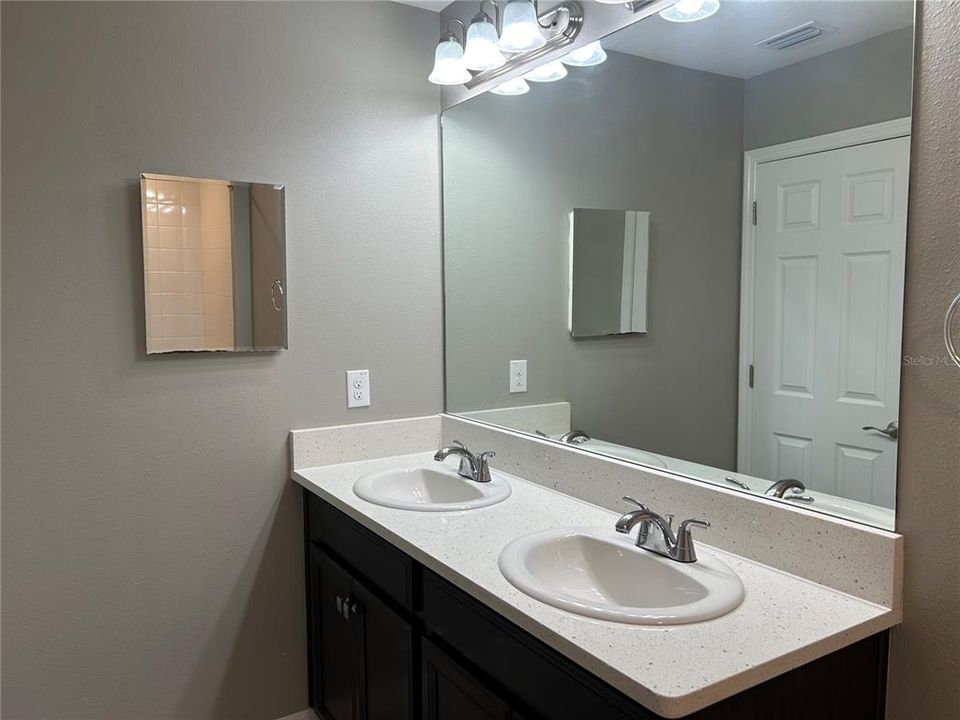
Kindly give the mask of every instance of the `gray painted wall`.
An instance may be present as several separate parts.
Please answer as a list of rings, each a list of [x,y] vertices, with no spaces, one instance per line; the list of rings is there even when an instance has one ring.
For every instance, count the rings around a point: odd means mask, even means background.
[[[608,62],[595,68],[573,70],[562,83],[537,85],[524,97],[481,96],[444,113],[445,248],[447,335],[447,405],[455,411],[565,400],[572,402],[573,424],[600,438],[719,466],[734,465],[735,440],[743,90],[741,81],[611,52]],[[648,335],[572,340],[567,327],[568,214],[574,206],[651,211]],[[508,394],[508,361],[528,359],[528,393]],[[690,417],[716,431],[697,435],[689,431]],[[696,199],[699,212],[689,212],[691,197]]]
[[[2,3],[2,112],[3,496],[2,500],[3,718],[106,718],[276,718],[306,707],[300,495],[287,479],[287,431],[292,428],[432,413],[441,410],[441,313],[437,131],[438,92],[424,80],[436,34],[437,15],[394,3]],[[141,170],[286,183],[290,350],[270,355],[145,357],[137,175]],[[344,369],[371,368],[373,408],[347,412]],[[354,53],[358,31],[367,39],[363,55]]]
[[[783,68],[751,78],[746,83],[745,149],[753,149],[883,121],[910,116],[912,96],[914,28],[910,27],[895,31]]]
[[[902,374],[897,511],[897,530],[905,535],[904,621],[892,632],[887,713],[888,720],[936,720],[960,717],[960,559],[960,528],[956,517],[960,494],[960,370],[947,361],[942,338],[943,315],[950,301],[960,289],[960,205],[956,200],[960,181],[960,113],[956,110],[960,91],[960,47],[956,35],[960,20],[960,3],[924,2],[919,5],[917,94],[914,111],[904,327],[904,355],[909,360]],[[960,336],[960,324],[954,327],[955,338]]]

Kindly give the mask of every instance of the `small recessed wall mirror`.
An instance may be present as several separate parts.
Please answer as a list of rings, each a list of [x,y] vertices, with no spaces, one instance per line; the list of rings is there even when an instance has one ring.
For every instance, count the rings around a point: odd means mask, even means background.
[[[570,217],[571,269],[569,330],[573,337],[588,337],[646,332],[647,279],[649,216],[647,212],[575,208]]]
[[[148,354],[207,351],[234,352],[278,350],[287,348],[284,187],[280,185],[143,173],[141,177],[141,196],[145,294],[146,350]]]

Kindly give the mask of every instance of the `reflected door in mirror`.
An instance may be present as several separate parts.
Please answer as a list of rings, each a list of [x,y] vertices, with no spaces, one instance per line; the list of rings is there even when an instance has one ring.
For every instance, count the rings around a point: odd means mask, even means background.
[[[894,507],[897,439],[881,433],[862,429],[866,426],[884,427],[898,416],[902,305],[910,138],[898,138],[761,164],[758,169],[757,200],[754,385],[750,437],[749,466],[740,471],[763,477],[799,479],[809,488],[881,506]]]

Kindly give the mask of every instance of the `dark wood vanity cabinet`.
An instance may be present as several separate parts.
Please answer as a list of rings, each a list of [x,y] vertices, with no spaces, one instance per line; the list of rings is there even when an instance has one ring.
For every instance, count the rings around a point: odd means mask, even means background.
[[[305,491],[305,535],[307,551],[308,657],[310,705],[323,720],[585,720],[661,720],[654,714],[438,575],[414,562],[409,556],[313,494]],[[882,632],[687,716],[684,720],[883,720],[887,634]],[[817,622],[813,615],[796,622]]]

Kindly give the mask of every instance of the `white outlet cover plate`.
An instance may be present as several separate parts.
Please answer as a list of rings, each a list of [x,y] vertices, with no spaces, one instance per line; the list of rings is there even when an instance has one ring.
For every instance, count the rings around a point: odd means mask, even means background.
[[[510,370],[510,374],[509,393],[522,393],[527,391],[527,360],[511,360],[509,364]]]
[[[369,369],[346,371],[347,408],[370,407],[371,401]]]

